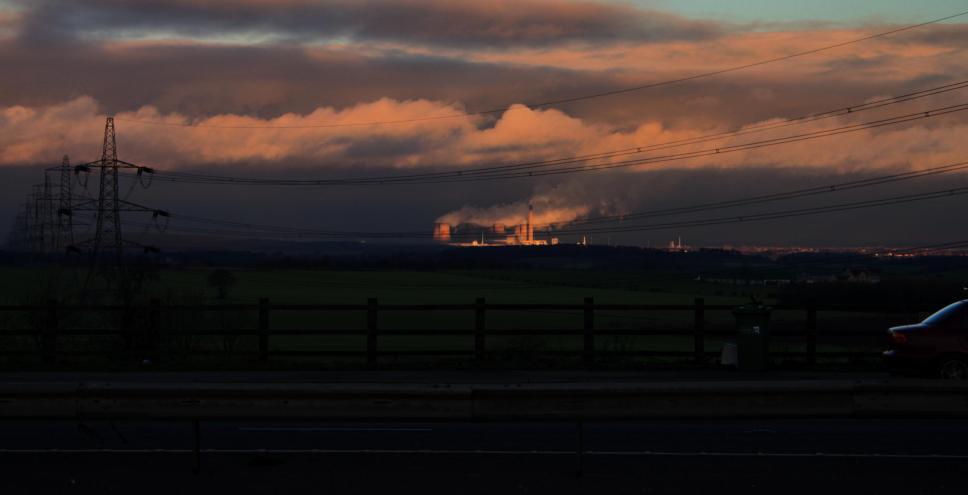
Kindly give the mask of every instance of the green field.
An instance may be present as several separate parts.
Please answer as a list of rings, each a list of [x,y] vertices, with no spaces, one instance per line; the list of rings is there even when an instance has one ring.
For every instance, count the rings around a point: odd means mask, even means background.
[[[236,280],[223,300],[207,282],[212,268],[162,269],[137,298],[141,305],[150,298],[160,299],[163,304],[254,304],[264,297],[277,304],[363,304],[373,296],[382,304],[472,304],[480,296],[490,303],[581,304],[586,296],[605,304],[664,304],[691,305],[700,296],[709,305],[742,305],[753,295],[771,304],[771,290],[763,287],[724,286],[693,281],[676,274],[646,274],[583,270],[363,271],[230,268]],[[380,312],[377,322],[381,331],[421,330],[427,335],[379,337],[380,352],[473,350],[474,312],[463,311]],[[270,329],[319,329],[334,335],[273,336],[269,347],[274,351],[359,351],[365,348],[366,313],[362,311],[272,311]],[[692,351],[693,312],[689,311],[598,311],[595,316],[595,326],[598,331],[655,330],[683,332],[683,336],[602,336],[595,341],[598,351]],[[163,339],[167,365],[177,367],[208,367],[218,363],[245,366],[258,346],[256,336],[171,336]],[[84,280],[67,270],[44,271],[30,268],[6,268],[0,274],[6,282],[0,292],[0,304],[38,303],[50,299],[57,286],[80,287]],[[534,364],[544,351],[573,351],[582,348],[580,336],[513,335],[488,337],[487,350],[497,359]],[[181,331],[257,329],[257,311],[165,311],[159,327]],[[579,330],[583,323],[582,311],[489,311],[486,316],[487,329],[502,330],[546,329]],[[120,314],[62,313],[61,329],[138,327],[143,324],[143,313],[122,321]],[[821,314],[821,329],[866,326],[880,328],[904,322],[904,318],[832,313]],[[114,349],[122,357],[133,345],[114,337],[65,336],[58,339],[58,348],[76,351]],[[359,358],[309,358],[287,355],[272,359],[277,366],[313,366],[360,362]],[[0,329],[36,328],[44,315],[8,313],[0,316]],[[773,313],[773,328],[791,330],[804,329],[805,312],[785,311]],[[729,311],[707,311],[705,320],[707,330],[731,330],[735,323]],[[38,343],[34,338],[5,336],[0,344],[7,350],[36,350]],[[775,339],[776,350],[802,351],[802,339]],[[715,352],[721,348],[721,339],[706,338],[706,351]],[[821,350],[846,350],[844,343],[821,343]],[[5,359],[6,366],[18,366],[35,358]],[[869,341],[850,346],[854,350],[877,350]],[[386,356],[383,363],[399,363],[411,359]],[[86,359],[77,356],[66,361],[76,364]],[[443,335],[460,330],[467,335]],[[450,358],[453,365],[467,358]],[[442,358],[427,358],[440,363]]]

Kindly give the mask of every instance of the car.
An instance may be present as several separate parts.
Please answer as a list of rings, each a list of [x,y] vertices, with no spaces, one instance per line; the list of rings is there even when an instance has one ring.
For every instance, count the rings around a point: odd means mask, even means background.
[[[938,311],[917,324],[889,328],[890,345],[884,356],[890,370],[894,373],[927,375],[950,380],[968,380],[968,300],[962,300],[949,305]]]

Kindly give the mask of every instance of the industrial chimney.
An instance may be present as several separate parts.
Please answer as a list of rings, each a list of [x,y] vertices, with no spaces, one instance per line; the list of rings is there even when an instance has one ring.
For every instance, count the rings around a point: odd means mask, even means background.
[[[528,208],[529,208],[527,220],[526,236],[528,238],[526,239],[529,244],[534,242],[534,216],[533,205],[529,204]]]

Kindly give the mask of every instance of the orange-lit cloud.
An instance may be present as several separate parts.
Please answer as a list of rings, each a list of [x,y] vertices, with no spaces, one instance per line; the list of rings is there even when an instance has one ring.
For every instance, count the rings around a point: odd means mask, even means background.
[[[172,169],[196,164],[281,163],[295,159],[318,171],[353,168],[393,167],[403,169],[427,167],[462,167],[512,163],[599,153],[691,138],[728,128],[669,129],[657,121],[646,121],[632,128],[619,128],[575,118],[557,110],[534,110],[518,105],[512,106],[493,123],[482,117],[461,117],[378,126],[355,126],[331,128],[298,128],[319,123],[348,124],[460,114],[462,107],[429,101],[399,101],[383,99],[340,110],[322,107],[304,115],[289,114],[267,120],[229,114],[194,120],[177,114],[162,114],[152,107],[116,115],[120,153],[125,160]],[[836,168],[840,170],[929,165],[968,158],[968,143],[963,138],[967,126],[965,117],[953,116],[907,124],[897,128],[884,128],[732,154],[632,167],[636,169],[755,166]],[[83,162],[96,157],[104,121],[94,99],[83,97],[58,105],[37,108],[20,106],[0,108],[0,164],[15,164],[57,161],[66,152]],[[872,112],[722,140],[612,159],[645,158],[735,145],[873,120],[889,115],[917,112],[954,101],[950,95],[947,100],[915,102]],[[173,127],[145,125],[137,121],[163,122]],[[198,127],[178,127],[190,123]]]
[[[606,44],[572,42],[546,47],[520,47],[513,50],[472,50],[460,47],[428,48],[417,45],[373,43],[371,47],[429,56],[446,56],[486,63],[552,67],[570,70],[593,71],[615,71],[640,78],[644,75],[683,76],[784,56],[859,39],[886,27],[875,27],[867,30],[851,29],[793,30],[738,32],[708,40],[665,40],[653,43],[640,43],[628,41]],[[839,67],[845,71],[836,75],[844,78],[865,77],[868,70],[900,67],[909,70],[938,70],[927,67],[926,61],[955,63],[966,58],[962,44],[968,36],[968,26],[925,27],[921,32],[910,32],[850,45],[775,64],[750,69],[748,73],[761,77],[783,78],[806,73],[820,75]]]
[[[208,169],[211,173],[295,177],[361,176],[509,164],[648,146],[856,104],[877,97],[902,94],[966,78],[968,24],[930,26],[790,60],[614,96],[539,108],[535,103],[623,89],[741,65],[844,42],[898,26],[832,27],[816,24],[746,26],[677,16],[635,7],[633,3],[588,0],[410,1],[354,0],[16,0],[17,11],[0,9],[0,154],[7,208],[30,184],[12,185],[17,165],[55,165],[66,152],[76,164],[98,158],[105,113],[116,115],[121,158],[165,169]],[[322,195],[302,188],[306,205],[324,196],[331,202],[312,211],[324,223],[354,230],[357,216],[393,229],[409,220],[422,229],[438,216],[450,223],[520,223],[529,202],[536,205],[539,223],[556,223],[634,208],[731,198],[753,182],[764,192],[799,187],[804,176],[823,184],[830,173],[855,177],[887,170],[928,167],[968,159],[968,113],[746,152],[575,175],[500,182],[343,191]],[[645,157],[726,146],[968,102],[968,90],[845,118],[623,158]],[[284,215],[299,193],[268,188],[239,199],[230,189],[218,202],[233,213],[247,205],[260,214],[273,204]],[[303,128],[299,126],[406,120],[493,109],[488,115],[419,121],[394,125]],[[186,204],[190,185],[155,192],[178,198],[170,204]],[[217,188],[199,186],[207,208]],[[349,202],[372,210],[345,212]],[[135,121],[163,122],[172,126],[145,125]]]

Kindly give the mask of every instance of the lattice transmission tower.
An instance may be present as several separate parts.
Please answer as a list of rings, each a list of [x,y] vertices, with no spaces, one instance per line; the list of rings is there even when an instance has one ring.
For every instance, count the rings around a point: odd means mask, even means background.
[[[59,174],[59,190],[57,216],[58,238],[58,248],[69,246],[73,246],[74,242],[73,229],[73,213],[72,209],[73,201],[73,178],[69,155],[64,155],[61,165],[58,170]]]
[[[137,204],[120,197],[119,190],[119,172],[123,169],[136,170],[139,182],[143,175],[153,173],[152,169],[131,164],[119,160],[115,123],[113,117],[107,117],[105,125],[100,159],[94,162],[74,167],[73,173],[89,172],[93,169],[99,169],[98,195],[96,199],[74,202],[70,190],[63,190],[65,184],[70,184],[69,162],[66,156],[62,168],[62,177],[69,177],[62,183],[61,202],[58,214],[69,219],[78,211],[94,212],[94,237],[69,246],[72,251],[89,247],[91,260],[86,286],[100,275],[115,289],[125,289],[125,246],[135,246],[148,252],[156,252],[157,249],[123,238],[121,212],[151,213],[155,218],[168,216],[167,212]],[[142,182],[142,186],[146,188],[151,184]]]
[[[73,167],[69,157],[65,154],[60,165],[45,169],[44,182],[33,186],[23,207],[17,215],[8,241],[11,245],[38,253],[51,254],[65,251],[79,253],[85,251],[90,252],[90,267],[85,288],[97,277],[107,281],[107,288],[112,291],[125,289],[129,285],[125,279],[125,248],[130,246],[142,249],[147,253],[159,250],[125,238],[122,229],[122,212],[148,213],[152,215],[159,230],[164,230],[156,223],[159,217],[169,217],[168,212],[133,203],[119,194],[120,170],[136,171],[135,181],[126,195],[130,195],[137,183],[146,188],[150,187],[153,169],[132,164],[119,159],[114,117],[106,117],[100,159]],[[95,171],[99,173],[97,197],[74,194],[74,178]],[[93,213],[93,235],[78,242],[74,229],[78,225],[77,212]],[[59,183],[54,184],[52,176],[59,176]]]
[[[101,159],[98,165],[100,169],[99,192],[97,202],[96,224],[92,250],[95,260],[105,252],[114,259],[114,264],[118,267],[123,267],[123,251],[124,243],[122,235],[119,198],[118,193],[118,163],[116,133],[113,117],[107,117],[104,133]]]
[[[30,209],[32,218],[30,232],[32,251],[39,253],[50,253],[53,249],[54,242],[53,215],[53,198],[51,194],[51,186],[49,178],[45,173],[45,179],[43,183],[34,185],[30,197],[32,205]]]
[[[15,250],[25,250],[29,249],[29,240],[28,238],[30,230],[29,219],[26,205],[22,204],[19,208],[14,220],[13,226],[10,231],[8,236],[7,243],[9,247]]]

